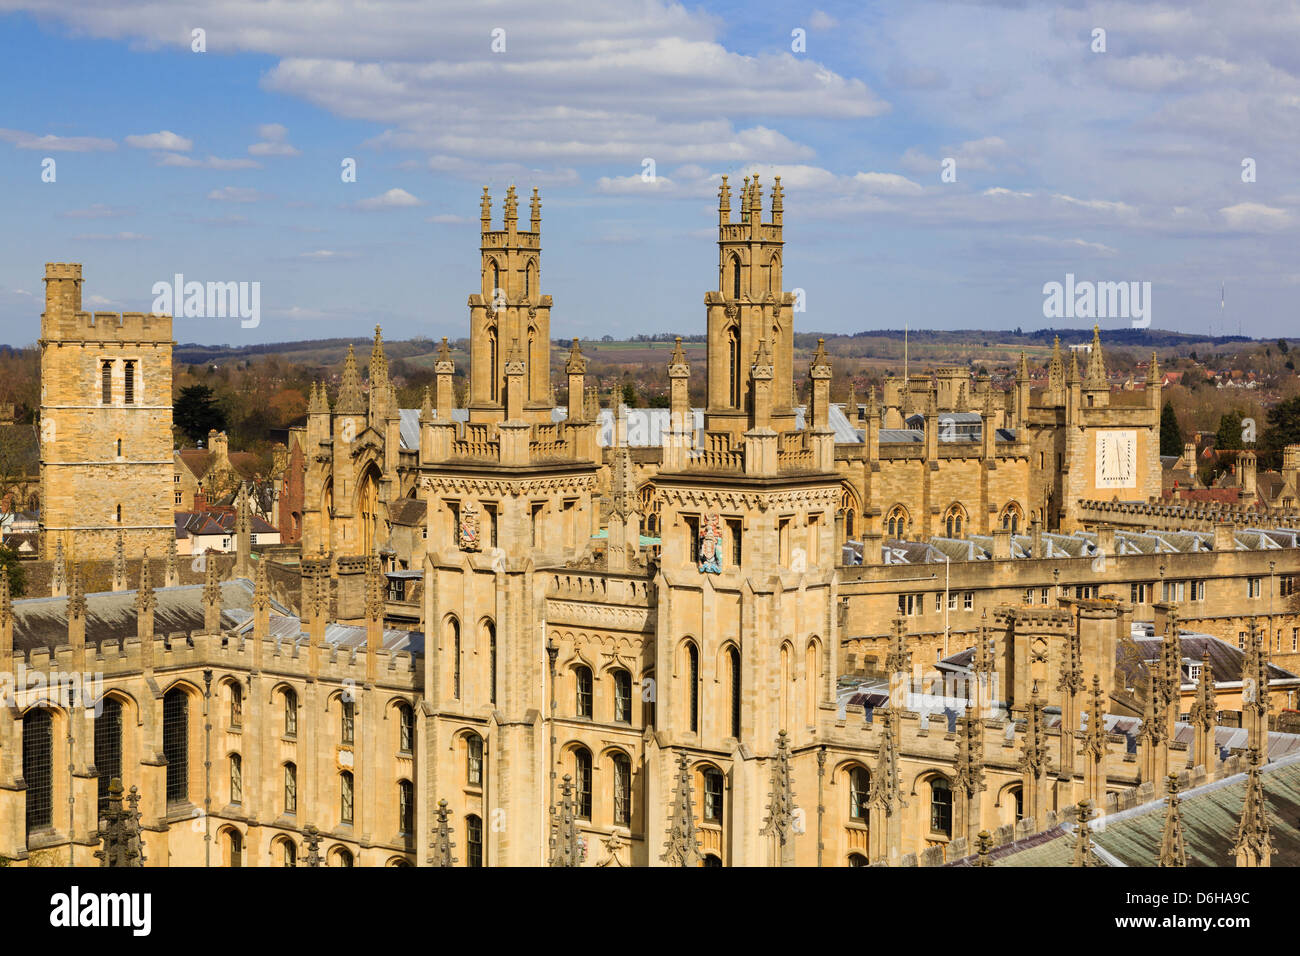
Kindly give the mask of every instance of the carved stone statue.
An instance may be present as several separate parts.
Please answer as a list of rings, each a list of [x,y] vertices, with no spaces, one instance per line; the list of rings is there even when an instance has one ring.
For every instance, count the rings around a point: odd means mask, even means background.
[[[699,556],[699,572],[704,573],[721,573],[721,532],[722,524],[720,516],[716,513],[703,515],[699,535],[700,539]]]
[[[471,551],[479,551],[481,546],[480,535],[480,516],[476,506],[469,504],[462,510],[458,532],[459,546],[462,550]]]

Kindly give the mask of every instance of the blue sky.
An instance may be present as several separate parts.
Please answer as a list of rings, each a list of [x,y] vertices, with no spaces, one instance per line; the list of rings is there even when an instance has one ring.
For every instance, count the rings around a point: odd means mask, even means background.
[[[478,289],[478,196],[486,183],[498,203],[509,183],[543,197],[542,289],[554,296],[554,336],[703,331],[703,292],[715,286],[717,177],[781,173],[785,188],[786,286],[807,292],[799,329],[844,332],[881,328],[1043,328],[1043,283],[1065,279],[1151,282],[1153,327],[1294,336],[1300,168],[1300,5],[1293,2],[1094,2],[666,3],[650,0],[592,3],[262,2],[0,1],[0,81],[7,92],[0,120],[0,342],[21,346],[38,338],[44,262],[82,261],[86,308],[148,311],[153,284],[182,272],[188,280],[261,282],[261,325],[244,329],[237,319],[176,319],[176,340],[231,344],[367,334],[378,323],[389,337],[464,335],[467,295]],[[357,183],[340,181],[344,157],[357,160]],[[942,159],[956,160],[956,182],[940,181]],[[192,52],[192,29],[204,29],[207,52]],[[655,159],[656,182],[642,182],[642,159]],[[43,159],[56,161],[56,181],[41,181]],[[1094,28],[1106,30],[1106,52],[1092,51]],[[1256,181],[1242,182],[1244,158],[1255,160]],[[505,30],[505,52],[490,49],[495,28]],[[805,30],[806,50],[792,51],[793,29]]]

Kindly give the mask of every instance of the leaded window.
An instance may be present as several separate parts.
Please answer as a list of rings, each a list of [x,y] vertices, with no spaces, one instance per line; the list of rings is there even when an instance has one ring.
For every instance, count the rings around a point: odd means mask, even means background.
[[[53,741],[52,720],[50,712],[43,708],[33,708],[27,712],[23,719],[23,749],[22,754],[23,776],[27,786],[26,795],[26,830],[28,834],[52,826],[52,757]]]
[[[469,786],[481,786],[483,781],[483,739],[476,734],[470,734],[466,739],[467,782]]]
[[[349,824],[353,822],[354,804],[354,781],[352,773],[344,771],[340,774],[340,821]]]
[[[575,754],[575,770],[574,795],[576,814],[581,819],[590,820],[592,812],[592,761],[591,754],[585,750],[577,750]]]
[[[284,811],[286,815],[296,814],[297,802],[297,787],[296,766],[292,763],[285,763],[284,768],[284,790],[283,795]]]
[[[631,722],[631,675],[627,670],[615,670],[613,675],[614,691],[614,719],[618,722]]]
[[[113,778],[122,779],[122,706],[120,701],[107,697],[102,703],[101,711],[94,721],[94,762],[98,775],[98,806],[101,814],[107,809],[109,786]]]
[[[631,820],[631,766],[629,758],[621,754],[615,754],[612,760],[613,766],[613,790],[614,824],[622,826],[630,826]]]
[[[467,853],[466,866],[475,868],[483,866],[483,834],[481,817],[475,815],[469,815],[465,817]]]
[[[576,700],[576,713],[578,717],[591,719],[593,712],[593,691],[591,670],[587,666],[580,665],[575,668]]]
[[[341,700],[341,744],[352,744],[354,741],[354,702],[347,700]]]
[[[188,801],[188,695],[179,688],[175,688],[164,697],[163,742],[164,756],[167,762],[166,777],[166,797],[168,803],[182,803]]]
[[[705,769],[702,774],[704,787],[703,814],[703,819],[710,822],[721,824],[723,819],[723,778],[721,772],[715,769]]]

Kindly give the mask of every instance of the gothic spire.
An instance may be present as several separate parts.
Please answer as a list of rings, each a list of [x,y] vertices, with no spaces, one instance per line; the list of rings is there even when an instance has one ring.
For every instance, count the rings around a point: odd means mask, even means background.
[[[688,365],[687,358],[682,347],[682,340],[681,336],[676,336],[674,349],[669,361],[669,366]]]
[[[1044,701],[1039,696],[1036,680],[1032,689],[1028,710],[1024,741],[1018,763],[1018,767],[1022,773],[1030,774],[1036,778],[1041,777],[1047,769],[1048,756],[1044,715]]]
[[[1247,773],[1246,791],[1241,818],[1236,833],[1234,845],[1237,867],[1262,867],[1271,865],[1271,856],[1275,851],[1272,842],[1263,783],[1260,749],[1253,746],[1248,749],[1249,767]]]
[[[427,384],[423,390],[422,403],[419,415],[419,421],[423,423],[432,420],[433,416],[433,407],[431,391]]]
[[[127,587],[127,573],[123,532],[119,530],[116,536],[113,561],[113,591],[124,591]]]
[[[693,808],[691,779],[687,756],[681,752],[678,757],[678,771],[676,788],[674,792],[672,822],[662,861],[671,866],[685,867],[701,863],[703,858],[699,848]]]
[[[564,774],[561,786],[561,795],[558,805],[551,808],[552,816],[551,850],[549,864],[553,867],[574,867],[580,864],[580,848],[572,780],[570,774]]]
[[[1086,374],[1085,387],[1093,389],[1109,389],[1109,386],[1098,326],[1094,325],[1093,336]]]
[[[777,751],[772,763],[771,788],[769,795],[768,812],[761,835],[775,837],[778,843],[777,866],[794,865],[793,845],[795,810],[795,797],[793,793],[786,731],[781,730],[777,739]]]
[[[968,701],[965,716],[959,719],[958,748],[955,777],[951,788],[969,795],[986,789],[984,763],[983,724]]]
[[[1029,381],[1030,377],[1026,353],[1022,350],[1020,353],[1016,377],[1017,382],[1025,382]]]
[[[365,410],[365,403],[362,393],[354,346],[349,345],[341,376],[339,392],[335,404],[335,412],[341,414],[362,414]]]
[[[1180,806],[1181,801],[1177,794],[1178,788],[1178,778],[1176,774],[1169,774],[1167,786],[1167,810],[1158,865],[1162,867],[1187,867],[1187,861]]]
[[[1098,674],[1093,674],[1088,712],[1089,716],[1083,744],[1083,753],[1097,760],[1103,759],[1105,755],[1107,734],[1105,718],[1105,701]]]
[[[891,708],[885,710],[881,742],[877,755],[876,765],[869,782],[870,790],[868,801],[872,808],[884,811],[885,815],[891,815],[899,808],[907,805],[902,799],[895,737],[900,716]]]
[[[1204,651],[1197,688],[1189,716],[1192,724],[1205,731],[1213,730],[1216,720],[1218,707],[1214,684],[1213,667],[1209,657],[1208,644]],[[1203,760],[1205,755],[1197,754],[1197,758]],[[1207,769],[1212,769],[1209,764],[1206,764]]]
[[[97,832],[101,847],[92,854],[100,861],[100,867],[141,867],[145,859],[143,852],[144,844],[140,837],[140,823],[141,815],[138,809],[139,795],[135,786],[131,788],[130,794],[126,799],[128,806],[123,807],[123,788],[119,778],[113,777],[108,786],[107,804],[100,816],[101,829]]]
[[[434,830],[434,837],[431,844],[433,848],[433,865],[437,867],[453,867],[457,861],[452,854],[452,849],[455,845],[451,838],[452,834],[449,819],[448,802],[444,799],[440,799],[436,813],[436,824]]]
[[[1080,801],[1077,806],[1077,830],[1072,865],[1076,867],[1098,867],[1103,865],[1094,852],[1093,847],[1091,830],[1089,823],[1093,815],[1091,801]]]
[[[143,613],[153,610],[156,605],[156,597],[152,584],[149,558],[147,548],[143,554],[136,598],[136,607],[138,612]]]
[[[308,411],[308,415],[323,414],[328,414],[330,409],[324,385],[318,382],[313,382],[310,392]]]

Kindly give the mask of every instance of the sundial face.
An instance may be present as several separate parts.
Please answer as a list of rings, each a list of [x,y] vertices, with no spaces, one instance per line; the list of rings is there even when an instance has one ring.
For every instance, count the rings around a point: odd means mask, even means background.
[[[1096,487],[1101,488],[1137,488],[1136,468],[1137,460],[1137,435],[1135,430],[1108,430],[1096,432]]]

